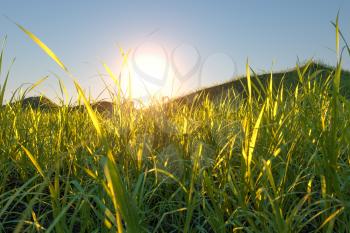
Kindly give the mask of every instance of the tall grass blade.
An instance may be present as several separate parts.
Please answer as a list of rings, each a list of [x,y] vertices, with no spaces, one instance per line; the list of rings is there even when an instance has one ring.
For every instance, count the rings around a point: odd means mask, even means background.
[[[247,59],[246,66],[246,76],[247,80],[248,96],[248,101],[251,106],[252,100],[252,93],[251,82],[250,69],[248,60]]]
[[[68,72],[68,70],[61,60],[57,57],[55,53],[45,44],[35,35],[31,32],[19,24],[15,22],[14,22],[18,27],[20,29],[41,48],[44,52],[56,62],[64,71]]]
[[[75,86],[77,90],[79,97],[82,99],[85,106],[87,110],[91,120],[95,128],[97,133],[100,138],[102,137],[102,131],[100,125],[100,124],[96,115],[92,108],[83,91],[79,84],[75,81],[74,82]]]
[[[108,158],[104,166],[104,171],[107,181],[107,186],[109,189],[109,193],[114,204],[116,213],[116,221],[118,224],[119,233],[123,227],[120,224],[120,220],[118,216],[120,212],[123,219],[126,223],[127,232],[134,233],[138,233],[143,232],[143,230],[138,222],[139,218],[137,209],[134,201],[130,198],[132,197],[126,189],[118,169],[116,165],[113,161],[114,161],[111,151],[108,151]]]
[[[339,45],[339,12],[338,12],[336,17],[335,28],[336,45],[336,50],[337,60],[338,62],[340,58]]]
[[[46,177],[41,167],[30,151],[25,147],[22,145],[21,144],[22,149],[26,152],[25,153],[32,163],[36,169],[39,174],[44,178],[46,178]]]
[[[4,52],[7,39],[6,35],[4,39],[3,39],[0,55],[0,76],[1,78],[2,70],[3,60],[3,56]]]
[[[11,66],[10,67],[6,75],[4,82],[2,86],[0,84],[0,105],[1,107],[4,103],[5,96],[5,92],[7,85],[7,83],[8,81],[11,68],[11,67],[15,60],[12,60]]]

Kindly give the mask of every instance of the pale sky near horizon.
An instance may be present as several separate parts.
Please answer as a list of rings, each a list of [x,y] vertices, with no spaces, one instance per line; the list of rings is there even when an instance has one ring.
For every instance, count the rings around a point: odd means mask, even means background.
[[[120,73],[121,61],[118,45],[126,50],[131,49],[131,55],[129,61],[133,87],[133,97],[147,96],[148,91],[153,94],[159,91],[164,95],[179,95],[202,87],[224,82],[245,72],[245,64],[248,57],[251,66],[257,73],[271,70],[281,70],[294,67],[298,58],[301,62],[311,58],[333,65],[336,60],[334,27],[329,23],[334,20],[340,9],[340,27],[345,37],[350,41],[350,1],[343,0],[297,1],[258,0],[244,1],[187,1],[183,0],[175,1],[96,1],[70,0],[55,1],[33,0],[28,1],[12,0],[0,0],[0,38],[8,36],[5,57],[5,69],[11,58],[16,57],[16,61],[12,68],[7,92],[7,96],[23,83],[33,83],[42,77],[49,75],[48,79],[32,95],[42,92],[49,97],[59,96],[59,86],[54,74],[60,76],[66,85],[71,96],[75,97],[74,87],[70,78],[22,32],[7,17],[20,24],[35,34],[55,52],[72,72],[84,89],[96,97],[105,85],[98,74],[106,74],[102,62],[107,63],[115,73]],[[350,56],[344,52],[344,68],[350,69]],[[127,85],[127,76],[123,75],[123,85]],[[111,82],[104,76],[107,83]],[[2,84],[4,74],[0,79]]]

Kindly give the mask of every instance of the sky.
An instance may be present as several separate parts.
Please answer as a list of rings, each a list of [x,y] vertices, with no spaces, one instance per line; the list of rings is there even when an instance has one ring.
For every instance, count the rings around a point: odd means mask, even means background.
[[[340,10],[340,27],[345,37],[350,40],[350,1],[344,0],[295,1],[259,0],[237,1],[181,0],[173,1],[155,0],[151,1],[63,0],[59,1],[29,0],[0,0],[0,39],[7,35],[4,66],[8,68],[12,57],[17,59],[12,67],[6,95],[8,99],[15,89],[21,87],[25,88],[43,77],[48,76],[47,80],[29,95],[43,94],[57,100],[61,95],[57,77],[61,79],[67,88],[70,98],[75,99],[76,93],[72,79],[11,21],[17,22],[40,38],[61,59],[88,94],[95,98],[108,98],[108,92],[104,91],[106,85],[115,89],[103,65],[107,64],[110,68],[121,80],[123,90],[127,93],[131,82],[131,93],[134,98],[144,98],[149,95],[166,96],[178,96],[205,87],[224,82],[243,74],[247,60],[254,71],[258,73],[283,70],[294,67],[298,60],[302,62],[312,58],[332,65],[336,62],[335,45],[335,30],[331,24]],[[121,47],[126,52],[130,50],[127,64],[122,65]],[[350,69],[349,55],[344,53],[344,68]],[[0,84],[4,77],[2,73]]]

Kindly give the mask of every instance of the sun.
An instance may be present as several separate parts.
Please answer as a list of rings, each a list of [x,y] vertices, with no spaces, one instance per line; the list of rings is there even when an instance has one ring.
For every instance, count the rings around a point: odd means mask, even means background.
[[[133,64],[134,69],[140,71],[140,75],[145,74],[152,77],[156,79],[162,79],[166,71],[165,69],[166,65],[165,63],[166,63],[165,59],[158,54],[153,53],[149,53],[147,54],[141,54],[136,57],[136,61]]]
[[[159,94],[166,87],[169,80],[170,69],[168,56],[166,49],[156,44],[152,43],[148,43],[136,48],[128,59],[128,72],[124,70],[123,75],[126,75],[129,71],[132,77],[131,83],[132,95],[135,98],[140,97],[151,96]]]
[[[195,86],[198,82],[195,75],[198,71],[197,64],[200,59],[198,52],[191,46],[183,46],[178,48],[176,53],[172,50],[154,42],[147,42],[133,49],[128,55],[127,64],[123,66],[121,74],[121,80],[123,91],[126,95],[135,99],[149,99],[149,98],[161,100],[175,97],[181,95]],[[177,75],[182,75],[190,73],[189,77],[184,76],[179,78]]]

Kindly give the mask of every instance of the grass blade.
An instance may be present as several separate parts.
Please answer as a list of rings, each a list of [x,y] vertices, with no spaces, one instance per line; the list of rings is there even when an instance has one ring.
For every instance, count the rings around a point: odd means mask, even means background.
[[[251,106],[252,101],[252,97],[251,82],[250,69],[248,60],[247,58],[246,67],[246,73],[248,93],[248,101]]]
[[[44,52],[56,62],[64,71],[68,72],[68,70],[61,60],[57,57],[55,53],[45,44],[35,35],[31,32],[19,24],[15,22],[14,22],[18,27],[20,29],[41,48]]]
[[[79,84],[75,81],[74,82],[75,86],[77,90],[79,97],[82,99],[85,106],[87,110],[90,117],[99,137],[101,138],[102,136],[102,131],[99,122],[95,113],[92,108],[83,91]]]
[[[139,219],[136,206],[135,207],[135,202],[131,198],[132,196],[128,193],[125,187],[119,171],[114,161],[111,151],[108,151],[108,158],[104,166],[104,170],[107,181],[110,196],[114,204],[116,212],[116,220],[118,227],[118,232],[121,232],[122,227],[120,223],[120,219],[119,214],[120,213],[126,223],[127,232],[133,233],[137,233],[144,232],[139,224],[138,219]]]

